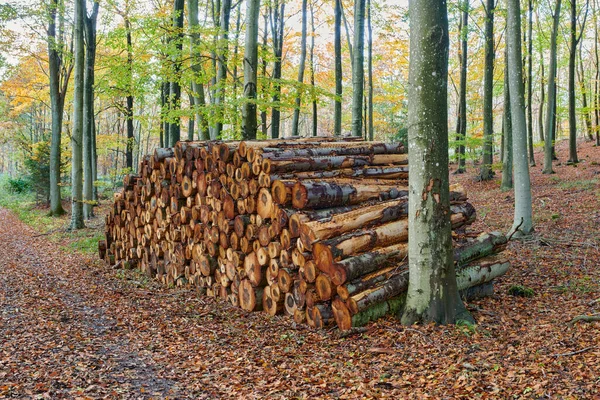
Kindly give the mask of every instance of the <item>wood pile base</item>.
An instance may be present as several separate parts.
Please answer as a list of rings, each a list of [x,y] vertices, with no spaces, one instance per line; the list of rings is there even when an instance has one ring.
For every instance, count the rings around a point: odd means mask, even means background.
[[[113,206],[106,218],[106,240],[99,242],[99,256],[111,264],[125,262],[167,285],[194,286],[207,295],[222,299],[247,311],[263,311],[273,315],[287,313],[297,322],[320,328],[335,324],[341,329],[349,329],[398,310],[402,306],[408,283],[407,156],[402,145],[349,139],[307,138],[290,140],[243,142],[178,142],[174,148],[159,148],[140,162],[138,175],[126,175],[122,192],[115,194]],[[455,244],[455,258],[459,290],[465,290],[487,283],[507,270],[509,262],[498,255],[506,245],[506,237],[499,234],[485,234],[466,244]],[[453,229],[457,231],[475,220],[475,211],[462,187],[451,187],[451,220]]]

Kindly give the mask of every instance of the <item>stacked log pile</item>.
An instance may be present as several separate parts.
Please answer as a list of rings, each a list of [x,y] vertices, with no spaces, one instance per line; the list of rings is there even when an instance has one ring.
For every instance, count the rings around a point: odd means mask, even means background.
[[[296,322],[321,327],[336,323],[342,330],[357,326],[399,309],[408,284],[407,251],[408,230],[407,221],[407,156],[402,145],[349,139],[309,138],[305,139],[247,142],[178,142],[174,148],[157,149],[139,163],[139,175],[126,175],[122,192],[115,194],[113,206],[106,218],[106,240],[99,244],[100,256],[112,264],[121,263],[137,268],[167,285],[192,285],[204,294],[225,300],[248,311],[262,310],[272,315],[283,313],[291,315]],[[503,235],[487,235],[455,249],[459,289],[466,289],[489,281],[506,271],[509,263],[498,255],[507,241]],[[451,222],[455,230],[473,222],[475,211],[461,187],[453,187],[451,193]]]

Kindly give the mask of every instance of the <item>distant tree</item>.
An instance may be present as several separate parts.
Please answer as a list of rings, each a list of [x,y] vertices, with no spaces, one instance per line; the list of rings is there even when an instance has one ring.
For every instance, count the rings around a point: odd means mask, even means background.
[[[554,139],[555,135],[556,90],[557,48],[557,41],[561,4],[561,0],[556,0],[554,12],[552,16],[553,20],[553,28],[551,34],[550,53],[550,57],[548,79],[548,99],[545,126],[545,152],[543,174],[554,174],[552,167]]]
[[[302,87],[304,78],[307,49],[307,26],[308,22],[307,11],[307,0],[302,0],[302,17],[301,40],[301,50],[298,74],[298,84],[292,123],[292,136],[298,136],[299,121],[301,101]]]
[[[485,50],[484,83],[483,114],[483,127],[484,135],[483,156],[482,165],[480,170],[479,177],[482,181],[490,180],[494,175],[492,168],[493,160],[493,101],[494,71],[495,48],[494,47],[494,24],[495,0],[486,0],[485,11]]]
[[[247,140],[256,139],[257,129],[257,108],[256,104],[257,92],[258,45],[258,23],[260,7],[260,0],[247,0],[246,23],[246,39],[244,57],[244,101],[242,113],[243,117],[242,124],[242,139]]]
[[[184,0],[174,0],[173,17],[173,27],[174,33],[173,38],[174,42],[172,58],[173,72],[172,80],[170,82],[169,99],[171,115],[170,118],[172,121],[169,125],[169,139],[168,146],[173,146],[176,142],[180,140],[180,118],[177,114],[181,106],[181,62],[183,46],[183,38]]]
[[[459,54],[460,63],[459,100],[456,133],[456,139],[458,143],[456,147],[456,153],[458,166],[455,172],[456,174],[464,173],[466,169],[466,148],[465,144],[466,138],[466,101],[467,69],[468,31],[469,9],[469,0],[462,0],[461,5],[461,19],[459,24],[460,46],[460,56]]]
[[[195,110],[195,119],[197,122],[200,140],[206,140],[210,139],[207,120],[204,114],[205,110],[205,94],[203,81],[201,81],[203,73],[201,61],[200,44],[201,44],[199,31],[198,6],[198,0],[188,0],[188,24],[190,31],[190,50],[192,61],[191,67],[192,71],[192,97]]]
[[[282,58],[283,50],[283,46],[285,19],[285,0],[274,0],[269,7],[270,13],[270,22],[272,35],[274,56],[274,63],[272,76],[273,88],[273,95],[272,99],[273,105],[271,119],[271,138],[276,139],[280,137],[280,127],[281,113],[280,108],[281,94]]]
[[[504,75],[504,102],[503,121],[502,150],[501,155],[503,166],[502,171],[501,190],[506,191],[513,188],[513,154],[512,123],[510,95],[508,64],[509,63],[505,62]],[[508,59],[506,51],[505,53],[505,60]]]
[[[363,105],[364,83],[364,46],[365,16],[366,0],[355,0],[354,5],[354,35],[352,71],[353,94],[352,109],[352,136],[362,136],[363,118]]]
[[[473,321],[459,296],[453,260],[449,203],[447,99],[448,55],[449,38],[446,2],[434,0],[409,0],[410,45],[408,122],[409,130],[409,164],[420,166],[410,171],[409,180],[409,209],[408,214],[409,272],[410,276],[406,304],[402,317],[402,323],[408,325],[421,321],[433,321],[443,324],[464,320]]]
[[[368,138],[371,142],[374,140],[373,107],[373,96],[374,92],[373,87],[373,44],[372,31],[373,33],[372,24],[372,15],[371,0],[367,0],[367,12],[368,10],[367,19],[368,41],[367,70],[368,69],[367,75],[368,77],[368,114],[367,112],[368,120]]]
[[[335,64],[335,95],[336,95],[334,103],[334,136],[340,136],[342,132],[342,96],[343,92],[342,80],[343,76],[342,65],[341,38],[342,8],[341,0],[334,0],[334,42]]]

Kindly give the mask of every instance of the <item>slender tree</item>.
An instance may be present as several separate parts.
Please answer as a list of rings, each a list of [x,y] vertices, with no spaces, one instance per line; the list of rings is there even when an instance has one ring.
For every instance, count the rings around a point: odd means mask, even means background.
[[[64,49],[63,32],[59,30],[58,36],[56,30],[56,26],[57,18],[63,22],[59,22],[59,27],[64,26],[64,17],[63,4],[57,0],[51,0],[48,9],[48,27],[47,31],[48,51],[48,60],[49,66],[48,71],[49,79],[51,110],[51,128],[52,132],[51,137],[50,160],[50,215],[59,216],[64,214],[60,189],[61,173],[61,141],[65,94],[67,90],[69,79],[72,69],[72,63],[66,62],[63,53]]]
[[[126,2],[125,10],[122,14],[124,21],[126,35],[127,57],[127,72],[126,105],[125,109],[127,140],[126,143],[126,167],[131,171],[133,171],[133,151],[135,139],[134,136],[134,124],[133,117],[134,97],[133,92],[134,88],[133,75],[133,54],[132,31],[129,15],[129,2]]]
[[[174,0],[173,16],[174,44],[172,57],[173,65],[173,76],[170,85],[170,110],[172,114],[170,117],[171,122],[169,125],[169,146],[173,146],[176,142],[180,140],[180,116],[177,115],[181,106],[181,76],[183,41],[183,22],[184,0]]]
[[[188,0],[188,24],[190,31],[190,50],[192,61],[191,70],[192,68],[192,92],[193,104],[195,108],[195,119],[197,122],[200,140],[206,140],[210,139],[208,124],[205,115],[205,96],[204,85],[202,82],[203,68],[202,70],[200,47],[201,43],[199,31],[198,6],[198,0]]]
[[[479,178],[484,181],[492,179],[494,174],[492,170],[493,158],[493,109],[494,61],[495,57],[494,36],[494,24],[495,0],[486,0],[485,13],[486,13],[485,26],[485,55],[484,78],[483,118],[484,143],[483,152],[483,161],[480,171]]]
[[[231,7],[232,0],[223,0],[221,5],[220,20],[219,26],[220,30],[219,38],[217,44],[217,71],[215,88],[214,93],[214,102],[216,111],[216,115],[213,130],[215,139],[220,138],[223,130],[224,109],[225,91],[227,72],[228,44]]]
[[[242,112],[243,117],[242,124],[242,136],[244,140],[256,139],[257,129],[257,108],[256,104],[257,90],[258,47],[258,23],[260,7],[260,0],[247,0],[246,23],[246,39],[244,57],[244,95],[245,99]]]
[[[273,104],[271,119],[271,137],[276,140],[280,135],[280,124],[281,114],[280,110],[281,92],[282,59],[283,49],[284,27],[285,21],[284,17],[285,11],[285,0],[274,0],[272,6],[270,6],[270,13],[271,17],[270,21],[272,34],[274,57],[274,62],[272,78],[273,84],[273,96],[272,100]]]
[[[597,4],[597,0],[594,0],[592,4],[593,4],[594,30],[594,54],[596,70],[595,72],[594,95],[594,106],[595,128],[596,146],[600,146],[600,62],[598,46],[599,37],[598,36],[598,31],[600,28],[598,25],[597,10],[598,12]]]
[[[318,119],[317,110],[318,108],[315,81],[315,64],[314,59],[315,37],[315,30],[314,7],[314,0],[311,4],[311,35],[310,58],[311,74],[310,81],[311,79],[312,99],[312,136],[318,136]]]
[[[409,164],[421,166],[412,170],[409,176],[409,210],[408,214],[409,254],[409,271],[410,277],[406,303],[401,322],[408,325],[418,321],[434,321],[438,323],[454,323],[459,319],[473,321],[458,295],[452,252],[449,200],[447,103],[448,49],[449,44],[446,1],[430,0],[409,0],[410,39],[409,89],[408,120],[408,139],[411,146],[409,153]]]
[[[342,10],[341,0],[334,0],[334,42],[335,64],[335,90],[334,113],[334,135],[339,137],[342,133],[342,96],[343,92],[342,80],[343,76],[342,65],[341,36]]]
[[[556,0],[555,10],[552,16],[553,20],[553,28],[551,34],[549,71],[548,76],[548,99],[545,126],[546,137],[545,144],[544,165],[543,174],[549,174],[555,173],[552,168],[553,153],[553,138],[555,135],[555,121],[556,99],[556,80],[557,58],[557,39],[561,4],[561,0]]]
[[[298,136],[298,134],[301,100],[302,88],[304,77],[306,60],[307,50],[307,26],[308,22],[307,11],[307,0],[302,0],[302,17],[301,40],[301,51],[298,74],[298,85],[295,102],[292,124],[292,136]]]
[[[533,147],[533,124],[532,101],[532,83],[533,79],[532,70],[532,66],[533,36],[532,37],[533,29],[533,0],[528,0],[528,13],[527,11],[528,21],[527,28],[528,28],[527,57],[527,116],[528,150],[530,166],[535,166],[535,161]]]
[[[527,151],[527,130],[525,114],[525,108],[521,43],[521,15],[520,0],[508,0],[507,38],[509,83],[513,145],[514,195],[515,195],[514,222],[510,232],[521,235],[528,235],[533,231],[532,212],[531,189]]]
[[[504,76],[504,94],[503,129],[503,135],[502,139],[503,149],[501,158],[503,164],[501,186],[501,191],[506,191],[513,188],[513,156],[512,123],[510,95],[508,63],[505,61]],[[505,51],[505,60],[507,60],[507,54]]]
[[[366,0],[355,0],[354,15],[354,33],[352,82],[353,86],[352,119],[352,136],[362,136],[363,120],[363,105],[364,83],[364,46],[365,16]]]
[[[368,42],[368,48],[367,63],[368,73],[367,71],[368,79],[368,137],[370,141],[374,141],[373,106],[373,58],[372,19],[372,15],[371,0],[367,0],[367,7],[368,11],[367,18]]]
[[[74,24],[73,35],[74,57],[74,81],[73,104],[73,124],[71,137],[72,159],[72,173],[71,177],[72,195],[72,204],[71,229],[75,230],[80,229],[85,227],[83,217],[83,164],[82,160],[83,144],[83,100],[84,78],[84,9],[83,0],[76,0],[74,6]]]
[[[584,68],[584,62],[582,52],[582,42],[580,42],[579,49],[579,62],[578,64],[579,68],[577,72],[579,84],[580,89],[582,98],[582,111],[584,119],[586,129],[586,133],[589,140],[593,141],[594,139],[592,131],[593,131],[591,115],[591,112],[588,101],[588,89],[586,86],[586,76]]]
[[[458,166],[455,172],[456,174],[464,173],[466,169],[466,149],[465,145],[466,137],[466,94],[467,78],[468,32],[469,8],[469,0],[462,0],[461,5],[462,18],[459,25],[460,39],[460,72],[459,95],[459,104],[458,111],[456,137],[458,144],[456,149]]]
[[[83,118],[83,169],[84,179],[83,196],[84,200],[83,209],[83,213],[84,219],[89,219],[93,216],[94,184],[94,170],[96,161],[94,157],[95,137],[94,102],[94,72],[96,53],[96,25],[99,7],[99,3],[96,0],[93,4],[91,15],[89,16],[85,13],[84,21],[85,25],[85,67],[84,71]]]

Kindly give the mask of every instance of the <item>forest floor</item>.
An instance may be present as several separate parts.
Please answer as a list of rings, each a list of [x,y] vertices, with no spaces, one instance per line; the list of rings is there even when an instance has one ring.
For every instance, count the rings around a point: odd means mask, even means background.
[[[366,331],[344,338],[335,330],[319,331],[294,324],[289,318],[256,313],[249,314],[215,300],[198,297],[193,290],[164,288],[132,271],[114,270],[88,253],[70,250],[69,238],[55,239],[21,222],[13,212],[0,208],[0,398],[282,398],[503,398],[600,398],[600,322],[567,324],[575,315],[600,313],[600,149],[583,142],[580,147],[581,162],[578,166],[556,165],[556,175],[541,175],[541,157],[532,171],[535,234],[524,241],[512,241],[505,254],[514,262],[507,274],[497,280],[495,296],[467,304],[478,323],[476,327],[433,325],[403,327],[392,317],[368,325]],[[475,183],[473,167],[468,174],[451,177],[464,185],[479,217],[472,230],[507,231],[512,223],[513,194],[499,191],[499,176],[490,182]],[[506,292],[513,285],[527,286],[535,291],[532,298],[511,296]],[[566,160],[566,142],[558,146],[559,159]]]

